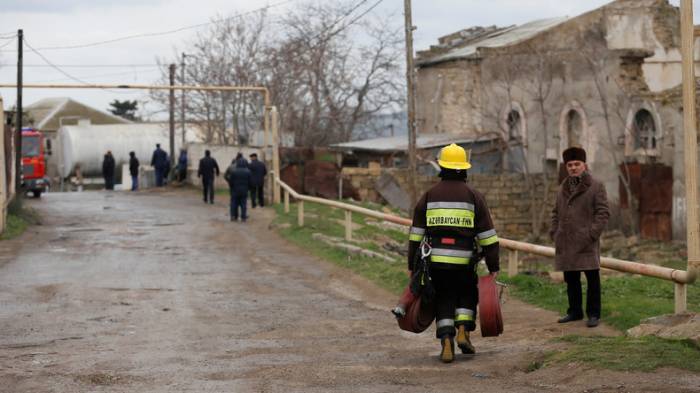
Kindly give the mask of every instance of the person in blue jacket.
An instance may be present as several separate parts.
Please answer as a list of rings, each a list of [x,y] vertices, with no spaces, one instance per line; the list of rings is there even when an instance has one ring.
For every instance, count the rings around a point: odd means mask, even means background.
[[[231,199],[230,208],[230,220],[235,222],[238,218],[240,209],[240,218],[244,223],[247,219],[247,196],[250,185],[251,175],[247,162],[240,154],[240,157],[233,160],[231,164],[226,171],[224,177],[229,185]]]
[[[167,153],[161,149],[160,144],[156,144],[156,148],[153,153],[151,164],[155,169],[156,187],[163,187],[163,181],[166,169],[168,162]]]

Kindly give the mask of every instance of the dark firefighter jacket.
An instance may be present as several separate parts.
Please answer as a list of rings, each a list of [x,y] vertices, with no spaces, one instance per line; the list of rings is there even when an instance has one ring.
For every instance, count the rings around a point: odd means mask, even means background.
[[[129,166],[130,175],[133,176],[138,176],[140,163],[138,159],[134,156],[130,157]]]
[[[204,158],[200,159],[198,170],[198,176],[208,180],[213,179],[215,175],[218,176],[220,172],[219,167],[217,161],[213,158],[209,156],[205,156]]]
[[[160,148],[157,148],[153,153],[151,164],[154,168],[161,170],[164,170],[166,166],[168,163],[168,157],[166,152]]]
[[[247,195],[250,186],[251,176],[251,172],[247,167],[244,161],[238,161],[230,165],[225,173],[224,178],[228,182],[231,194],[232,196],[242,197]]]
[[[112,155],[106,154],[103,161],[102,168],[103,176],[106,178],[110,178],[114,177],[115,167],[115,161]]]
[[[265,164],[261,161],[257,160],[251,160],[249,167],[251,174],[251,186],[259,187],[263,185],[264,181],[267,171]]]
[[[413,272],[413,265],[420,243],[426,235],[430,238],[432,247],[431,266],[443,268],[464,268],[476,255],[476,244],[481,248],[490,273],[499,271],[499,251],[498,238],[492,222],[488,208],[482,195],[473,189],[463,180],[443,179],[423,195],[416,205],[413,221],[409,233],[409,244],[408,267]]]

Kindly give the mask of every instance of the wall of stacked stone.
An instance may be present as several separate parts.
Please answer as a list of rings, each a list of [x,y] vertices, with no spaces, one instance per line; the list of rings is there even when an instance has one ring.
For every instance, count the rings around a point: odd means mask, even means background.
[[[533,210],[527,180],[523,174],[480,174],[469,177],[469,183],[477,190],[483,194],[490,209],[495,226],[500,235],[507,238],[519,240],[527,239],[532,235]],[[382,173],[387,172],[391,174],[403,190],[409,190],[408,177],[408,171],[400,169],[393,169],[343,168],[344,182],[349,182],[358,190],[361,200],[379,203],[387,203],[376,190],[374,185],[377,179]],[[549,184],[548,202],[544,205],[544,183],[541,175],[530,175],[535,188],[537,213],[544,209],[542,234],[546,234],[549,226],[550,213],[556,199],[558,184],[555,178],[551,177],[547,180]],[[419,176],[418,183],[419,194],[424,193],[439,180],[436,176]]]

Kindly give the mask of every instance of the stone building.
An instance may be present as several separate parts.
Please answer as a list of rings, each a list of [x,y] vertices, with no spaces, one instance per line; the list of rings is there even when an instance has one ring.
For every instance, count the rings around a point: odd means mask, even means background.
[[[666,0],[618,0],[583,15],[534,21],[519,26],[501,27],[473,27],[440,38],[438,45],[417,53],[417,116],[420,133],[446,133],[474,137],[495,136],[501,140],[502,169],[507,172],[539,173],[559,170],[562,150],[571,145],[580,145],[586,149],[593,174],[605,183],[611,203],[628,209],[645,237],[667,239],[685,237],[685,204],[681,94],[680,11]]]

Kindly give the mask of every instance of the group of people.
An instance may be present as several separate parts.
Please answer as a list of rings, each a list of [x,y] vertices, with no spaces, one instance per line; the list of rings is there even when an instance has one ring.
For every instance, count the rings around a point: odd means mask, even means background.
[[[435,307],[436,335],[441,344],[440,360],[447,363],[452,362],[455,356],[455,343],[464,355],[476,353],[470,338],[470,332],[474,332],[478,300],[476,265],[483,257],[490,274],[495,278],[499,271],[499,240],[484,197],[467,182],[467,171],[471,166],[465,150],[455,143],[441,149],[438,160],[441,180],[421,197],[416,206],[409,234],[408,269],[412,289],[429,295]],[[561,184],[552,214],[550,234],[556,248],[555,269],[564,272],[569,304],[566,314],[557,322],[566,323],[583,319],[581,272],[585,273],[588,284],[586,302],[587,326],[592,328],[598,325],[601,313],[600,280],[600,237],[610,216],[605,188],[601,183],[593,179],[588,169],[585,150],[579,147],[570,147],[562,153],[568,176]],[[391,312],[398,318],[406,318],[406,305],[400,304]]]
[[[169,157],[167,153],[161,148],[160,144],[156,144],[156,148],[152,155],[151,165],[154,169],[156,186],[161,187],[166,184],[171,168]],[[114,190],[116,163],[111,151],[107,151],[104,157],[102,165],[102,172],[105,184],[105,189],[110,190]],[[129,151],[129,171],[131,178],[131,191],[136,191],[138,188],[138,180],[140,163],[134,151]],[[177,181],[181,182],[186,179],[188,157],[186,149],[181,149],[177,164],[175,177]]]
[[[238,153],[224,173],[224,178],[229,185],[230,197],[230,221],[236,221],[240,218],[243,223],[248,220],[247,207],[248,192],[250,195],[252,208],[259,206],[264,207],[264,186],[267,169],[264,163],[258,159],[257,153],[249,154],[250,162],[243,157],[242,153]],[[210,150],[205,150],[205,156],[199,161],[198,174],[202,181],[204,203],[214,204],[214,179],[220,175],[220,169],[216,160],[212,157]]]

